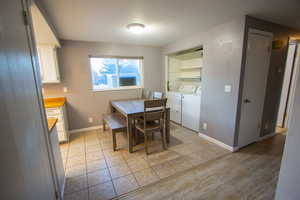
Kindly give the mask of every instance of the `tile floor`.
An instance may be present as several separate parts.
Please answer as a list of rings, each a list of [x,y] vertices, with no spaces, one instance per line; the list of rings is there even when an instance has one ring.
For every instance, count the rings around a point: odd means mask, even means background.
[[[135,152],[130,154],[127,149],[127,139],[124,133],[117,134],[117,143],[118,151],[112,151],[112,139],[109,132],[100,130],[90,131],[72,135],[69,143],[61,145],[61,150],[66,173],[65,200],[101,200],[110,199],[153,183],[170,176],[191,168],[202,163],[215,159],[230,153],[230,152],[219,147],[214,144],[202,139],[194,132],[176,125],[172,124],[171,129],[171,141],[166,151],[162,150],[159,135],[156,133],[155,140],[151,142],[150,150],[151,154],[147,156],[144,151],[143,144],[138,145],[134,148]]]

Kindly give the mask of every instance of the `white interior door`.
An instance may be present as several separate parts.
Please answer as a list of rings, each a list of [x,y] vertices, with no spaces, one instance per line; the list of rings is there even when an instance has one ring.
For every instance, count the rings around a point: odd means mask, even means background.
[[[246,59],[244,82],[243,88],[241,113],[240,126],[238,140],[238,146],[242,147],[252,143],[256,141],[259,137],[261,126],[266,87],[269,67],[270,56],[271,52],[272,38],[272,34],[252,29],[250,29],[248,35],[248,41]]]

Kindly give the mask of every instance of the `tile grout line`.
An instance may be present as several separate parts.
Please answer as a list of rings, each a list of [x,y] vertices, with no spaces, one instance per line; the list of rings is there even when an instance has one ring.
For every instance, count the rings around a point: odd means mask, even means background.
[[[100,145],[100,140],[101,140],[98,135],[98,138],[102,154],[103,154],[104,160],[106,164],[106,168],[110,176],[110,181],[113,187],[114,193],[115,193],[115,197],[113,197],[114,199],[117,195],[118,197],[115,186],[114,185],[113,181],[109,168],[108,163],[106,159],[106,157],[104,153],[104,151],[101,144]],[[100,130],[98,130],[102,132],[102,134],[106,134],[105,133],[102,129],[102,131]]]

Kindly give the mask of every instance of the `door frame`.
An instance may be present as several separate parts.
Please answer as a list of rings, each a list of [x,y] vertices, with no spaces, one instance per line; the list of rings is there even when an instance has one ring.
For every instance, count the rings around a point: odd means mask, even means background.
[[[246,25],[244,31],[243,48],[242,57],[242,61],[241,65],[242,67],[240,76],[239,87],[238,103],[237,108],[236,123],[235,128],[234,147],[237,150],[243,147],[245,147],[238,144],[238,140],[240,131],[240,125],[242,109],[243,99],[243,94],[244,84],[246,72],[247,48],[248,49],[248,37],[250,33],[256,34],[269,37],[274,37],[274,33],[266,31],[255,28],[251,28]],[[260,133],[259,131],[257,139],[253,142],[260,141],[261,139]],[[264,100],[263,107],[264,109],[265,103],[265,101]]]
[[[287,97],[284,103],[285,105],[283,116],[282,127],[284,128],[288,128],[289,120],[289,116],[291,115],[293,100],[294,100],[295,90],[294,86],[298,79],[299,71],[299,67],[300,61],[299,63],[300,56],[299,52],[300,46],[299,40],[295,40],[290,38],[289,41],[289,45],[293,44],[297,45],[295,47],[295,51],[293,57],[292,65],[288,85]],[[281,90],[281,96],[282,94],[283,90],[282,92]]]
[[[47,150],[49,161],[49,166],[50,166],[53,183],[55,190],[55,195],[57,199],[62,199],[63,197],[63,191],[60,191],[56,169],[54,161],[54,156],[51,145],[50,141],[47,118],[45,110],[45,107],[43,99],[42,87],[42,83],[40,75],[40,69],[37,51],[36,47],[35,36],[33,31],[33,27],[30,7],[34,4],[35,4],[35,0],[22,0],[22,3],[24,11],[26,16],[25,15],[28,24],[25,26],[27,34],[29,48],[30,50],[34,74],[37,96],[39,104],[40,111],[40,115],[42,119],[43,133],[46,143]]]

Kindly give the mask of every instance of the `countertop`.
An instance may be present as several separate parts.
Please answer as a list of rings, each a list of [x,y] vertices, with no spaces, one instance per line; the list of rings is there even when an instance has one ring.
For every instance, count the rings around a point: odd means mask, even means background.
[[[52,98],[45,98],[44,101],[45,108],[54,108],[64,106],[64,105],[66,102],[66,98],[64,97],[56,97]]]
[[[56,124],[58,119],[56,118],[47,118],[48,124],[49,135],[51,133]]]

